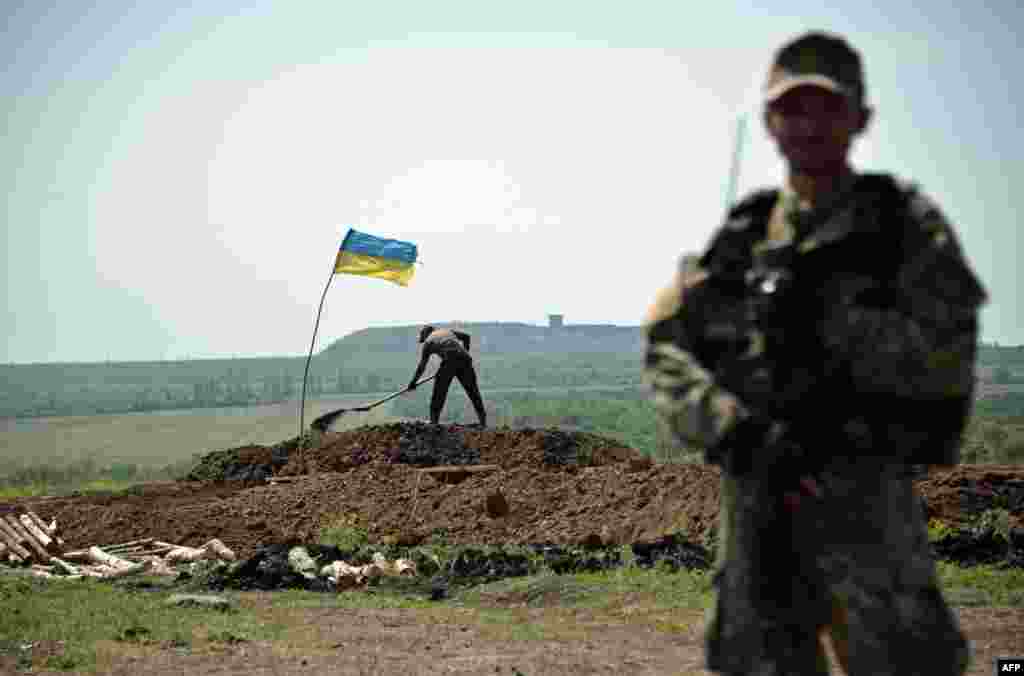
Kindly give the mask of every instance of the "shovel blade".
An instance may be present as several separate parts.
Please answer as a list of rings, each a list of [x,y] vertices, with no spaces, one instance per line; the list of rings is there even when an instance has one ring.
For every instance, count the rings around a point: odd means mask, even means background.
[[[311,427],[320,432],[326,432],[332,423],[339,417],[351,409],[339,409],[341,410],[332,411],[317,418],[311,423]]]

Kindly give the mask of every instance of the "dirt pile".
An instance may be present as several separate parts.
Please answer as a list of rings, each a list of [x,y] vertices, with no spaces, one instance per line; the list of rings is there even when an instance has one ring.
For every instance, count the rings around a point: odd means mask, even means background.
[[[696,464],[655,464],[614,440],[583,433],[543,429],[488,429],[401,423],[326,434],[314,445],[300,450],[297,438],[271,447],[251,446],[208,455],[192,472],[192,481],[143,484],[118,495],[92,495],[49,499],[29,498],[0,502],[0,514],[31,508],[44,519],[57,519],[69,546],[78,547],[150,537],[195,547],[217,537],[245,560],[267,545],[288,542],[314,543],[323,533],[338,532],[375,545],[442,543],[463,546],[615,546],[654,542],[669,535],[706,548],[714,541],[719,499],[719,473],[716,467]],[[986,560],[1020,561],[1018,542],[1024,519],[1024,469],[1012,466],[964,466],[931,472],[916,482],[935,529],[950,531],[936,543],[938,554],[966,560],[970,551]],[[432,465],[494,465],[455,477],[425,469]],[[282,483],[257,481],[271,475]],[[493,508],[500,493],[501,510]]]
[[[612,440],[592,434],[551,429],[511,429],[483,430],[455,425],[432,425],[421,422],[403,422],[394,424],[367,426],[344,432],[325,434],[317,445],[292,455],[280,475],[308,474],[320,472],[341,471],[374,462],[425,467],[444,465],[496,464],[505,467],[557,465],[593,466],[643,458],[639,452]]]
[[[299,437],[272,446],[250,445],[208,453],[193,467],[185,478],[186,481],[241,481],[260,482],[272,476],[284,466],[290,456],[299,445]]]

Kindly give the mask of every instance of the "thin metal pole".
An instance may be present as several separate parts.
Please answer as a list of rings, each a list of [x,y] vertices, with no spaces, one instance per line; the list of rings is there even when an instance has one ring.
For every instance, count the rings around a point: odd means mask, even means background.
[[[741,159],[745,136],[746,119],[747,115],[744,113],[738,117],[736,129],[736,135],[733,155],[726,195],[725,206],[727,211],[731,208],[736,199]]]
[[[309,352],[305,366],[302,387],[300,403],[300,415],[299,434],[300,444],[303,437],[304,427],[304,406],[308,373],[312,354],[314,347],[323,305],[327,292],[335,274],[334,264],[332,266],[331,273],[326,284],[320,301]]]

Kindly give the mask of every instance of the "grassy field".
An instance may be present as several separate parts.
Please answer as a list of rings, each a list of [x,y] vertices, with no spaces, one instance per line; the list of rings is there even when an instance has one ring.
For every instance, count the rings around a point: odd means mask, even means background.
[[[7,420],[0,438],[0,456],[6,461],[0,472],[0,497],[70,490],[117,489],[138,481],[170,478],[188,468],[198,455],[249,444],[269,445],[297,436],[299,424],[297,402],[243,408]],[[335,408],[367,404],[367,395],[350,395],[306,402],[305,426],[319,415]],[[387,403],[369,412],[341,416],[335,424],[336,429],[392,421]]]
[[[271,445],[298,435],[297,402],[246,407],[4,420],[0,441],[0,455],[5,461],[0,470],[0,497],[84,490],[115,490],[139,481],[174,478],[185,473],[197,457],[209,452],[251,444]],[[557,427],[582,430],[613,438],[664,461],[688,461],[700,456],[674,446],[658,425],[653,409],[641,389],[631,386],[556,387],[483,391],[492,426]],[[966,434],[962,458],[967,463],[1024,463],[1024,416],[1010,416],[979,406]],[[336,429],[428,416],[430,390],[427,386],[366,413],[348,413],[337,420]],[[307,402],[305,421],[307,425],[319,414],[340,407],[362,405],[383,397],[380,392],[321,398]],[[475,422],[475,415],[461,387],[453,385],[442,422]]]

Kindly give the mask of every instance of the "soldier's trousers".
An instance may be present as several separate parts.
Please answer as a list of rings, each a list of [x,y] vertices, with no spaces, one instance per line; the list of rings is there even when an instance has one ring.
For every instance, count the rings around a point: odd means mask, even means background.
[[[467,355],[461,356],[455,355],[443,358],[435,380],[432,392],[430,407],[430,418],[432,423],[437,424],[444,406],[452,379],[456,377],[469,397],[481,424],[486,425],[486,413],[478,385],[472,359]]]
[[[829,632],[838,657],[849,676],[959,676],[968,668],[969,648],[956,619],[942,597],[928,546],[925,516],[907,468],[875,458],[833,460],[821,476],[822,498],[804,499],[796,513],[782,509],[779,485],[765,479],[723,477],[716,576],[717,600],[708,617],[706,640],[707,668],[726,674],[754,676],[827,676],[829,670],[822,642]]]

